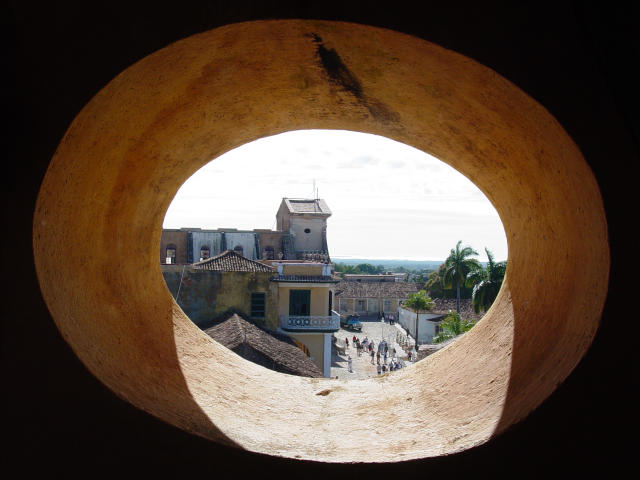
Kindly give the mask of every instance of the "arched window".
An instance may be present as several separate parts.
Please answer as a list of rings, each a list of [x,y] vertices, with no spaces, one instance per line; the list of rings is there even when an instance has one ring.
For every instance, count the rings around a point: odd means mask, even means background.
[[[166,264],[175,264],[176,262],[176,255],[177,249],[175,245],[173,244],[169,244],[166,246],[165,257]]]
[[[243,247],[239,245],[238,245],[234,247],[234,251],[241,255],[245,255],[243,253]]]
[[[200,261],[204,260],[210,257],[210,249],[208,245],[203,245],[205,246],[201,246],[200,253]]]
[[[271,246],[266,246],[264,250],[264,256],[263,254],[264,259],[271,260],[275,259],[274,258],[274,248]]]

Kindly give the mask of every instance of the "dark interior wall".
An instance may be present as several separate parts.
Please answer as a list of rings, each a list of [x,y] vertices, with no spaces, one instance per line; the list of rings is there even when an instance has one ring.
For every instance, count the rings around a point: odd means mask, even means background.
[[[638,11],[619,6],[595,7],[569,2],[535,2],[535,6],[478,2],[436,2],[418,8],[405,1],[376,4],[359,0],[348,2],[184,2],[168,8],[155,4],[107,2],[98,7],[91,4],[13,2],[3,8],[4,32],[8,37],[4,92],[5,115],[11,120],[4,172],[3,228],[11,228],[12,237],[3,236],[2,260],[5,273],[3,316],[3,349],[5,417],[4,437],[12,440],[4,464],[20,468],[26,474],[85,476],[91,467],[103,473],[121,473],[123,468],[139,474],[263,474],[267,469],[282,475],[344,474],[407,475],[486,475],[553,476],[554,471],[575,474],[617,472],[633,458],[625,434],[636,422],[630,391],[638,379],[631,358],[632,333],[637,330],[626,292],[632,270],[623,266],[629,221],[635,217],[630,171],[638,162],[639,135],[636,90],[640,80],[631,68],[639,61]],[[612,258],[609,294],[600,328],[593,345],[574,372],[542,406],[519,425],[484,446],[444,458],[374,466],[319,465],[272,458],[225,448],[175,429],[122,401],[85,370],[58,332],[39,293],[31,252],[31,224],[36,195],[51,156],[72,119],[99,89],[135,61],[176,40],[223,24],[262,18],[319,18],[351,21],[385,27],[413,34],[465,54],[499,72],[544,105],[575,139],[599,181],[608,218]]]
[[[163,230],[160,248],[160,264],[166,264],[166,251],[168,246],[172,245],[176,247],[176,255],[175,263],[179,265],[187,264],[188,248],[188,240],[187,242],[188,232],[184,231],[167,231]]]

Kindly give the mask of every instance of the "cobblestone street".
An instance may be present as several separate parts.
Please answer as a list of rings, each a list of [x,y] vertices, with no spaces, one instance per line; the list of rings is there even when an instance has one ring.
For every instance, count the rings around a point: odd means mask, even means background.
[[[391,359],[392,348],[396,349],[396,360],[404,363],[404,368],[411,367],[412,363],[407,360],[407,354],[403,347],[398,341],[407,332],[396,324],[391,325],[387,322],[381,322],[374,317],[361,317],[362,331],[358,332],[342,328],[333,335],[337,338],[337,346],[344,347],[346,337],[349,341],[349,347],[345,349],[344,354],[337,349],[335,343],[332,348],[332,361],[331,376],[343,379],[362,379],[377,376],[377,367],[375,355],[372,364],[369,352],[363,349],[360,357],[352,341],[354,334],[361,342],[365,337],[374,341],[376,351],[381,340],[386,340],[390,354],[387,360],[387,364]],[[349,372],[348,365],[348,355],[352,357],[352,368],[353,372]],[[384,359],[381,357],[381,365]]]

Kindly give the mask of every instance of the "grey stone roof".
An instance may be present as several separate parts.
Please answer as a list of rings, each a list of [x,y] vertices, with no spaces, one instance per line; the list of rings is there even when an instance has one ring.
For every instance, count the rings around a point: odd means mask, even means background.
[[[396,298],[401,299],[408,298],[409,294],[419,291],[418,285],[414,283],[398,282],[370,282],[340,281],[336,287],[336,297],[349,298]]]
[[[302,214],[307,215],[312,214],[328,216],[332,213],[323,199],[298,199],[282,198],[290,213],[295,214]]]
[[[322,372],[306,354],[296,346],[292,339],[288,335],[267,331],[233,313],[233,315],[204,330],[214,340],[246,359],[270,369],[280,372],[295,375],[318,378],[323,376]]]
[[[267,265],[246,258],[232,250],[227,250],[215,256],[193,264],[194,268],[199,269],[221,271],[250,272],[276,272],[276,269]]]
[[[338,280],[331,276],[315,275],[278,275],[270,279],[273,281],[286,282],[318,283],[338,283]]]

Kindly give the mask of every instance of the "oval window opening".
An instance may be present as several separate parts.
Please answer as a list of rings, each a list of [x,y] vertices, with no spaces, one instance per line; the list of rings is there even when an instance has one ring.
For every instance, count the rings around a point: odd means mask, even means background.
[[[34,260],[43,297],[65,340],[91,372],[118,396],[174,426],[219,443],[262,454],[324,462],[397,462],[454,454],[489,441],[535,410],[573,370],[593,340],[606,296],[609,262],[606,220],[596,180],[575,144],[548,111],[503,77],[472,60],[415,37],[383,29],[341,22],[274,20],[229,25],[176,42],[127,68],[80,112],[56,150],[38,196],[33,225]],[[209,168],[223,165],[221,154],[248,141],[309,128],[328,128],[376,132],[433,153],[479,185],[500,213],[509,242],[509,271],[497,299],[484,318],[452,345],[403,369],[359,381],[282,375],[238,357],[195,326],[175,302],[184,300],[189,282],[179,275],[173,298],[160,276],[162,269],[187,269],[186,251],[205,262],[221,254],[210,240],[198,250],[183,234],[156,250],[162,234],[161,224],[171,199],[187,176],[217,156]],[[241,179],[234,187],[242,197],[267,190],[276,199],[273,205],[264,193],[248,208],[269,218],[262,231],[279,230],[270,223],[283,199],[324,200],[331,212],[326,231],[328,262],[320,253],[310,259],[332,279],[349,255],[374,256],[367,250],[381,240],[387,248],[440,238],[431,230],[419,230],[432,222],[411,192],[431,177],[403,166],[403,213],[408,214],[410,231],[403,233],[374,195],[382,195],[385,178],[369,176],[375,166],[342,151],[332,161],[307,165],[300,180],[307,182],[303,191],[278,192],[272,178],[296,167],[274,170],[275,160],[265,162],[257,192],[247,183],[252,169],[218,172],[218,177]],[[185,231],[223,230],[230,235],[225,248],[240,262],[282,264],[282,272],[266,272],[285,282],[308,272],[284,272],[285,252],[245,243],[241,231],[259,229],[257,224],[242,225],[235,197],[227,196],[207,209],[234,214],[210,226],[187,224]],[[328,286],[327,310],[313,317],[314,298],[292,281],[294,293],[278,301],[299,338],[323,318],[328,326],[341,308],[338,289]],[[339,249],[340,218],[351,206],[333,195],[332,185],[350,194],[361,183],[369,190],[352,202],[377,229],[372,236],[347,224],[358,253]],[[270,316],[268,291],[246,290],[249,317]],[[376,411],[377,422],[402,435],[390,446],[387,438],[364,426],[356,412]],[[461,242],[481,252],[485,245],[501,260],[497,244],[474,245],[472,238],[458,234],[447,243],[440,260]],[[321,346],[298,341],[297,347],[310,359]],[[323,333],[323,352],[330,352],[333,329]],[[360,160],[361,168],[339,170],[345,160]],[[113,260],[129,254],[115,269]],[[266,258],[250,260],[253,250]],[[322,371],[332,371],[330,356]],[[443,202],[442,212],[454,202]]]
[[[417,149],[382,136],[342,130],[298,130],[263,138],[225,153],[196,172],[181,187],[167,211],[163,224],[160,263],[169,290],[186,315],[212,338],[243,357],[272,370],[300,376],[364,379],[410,367],[464,334],[480,320],[498,294],[506,269],[507,243],[500,217],[484,194],[467,178],[436,158]]]

